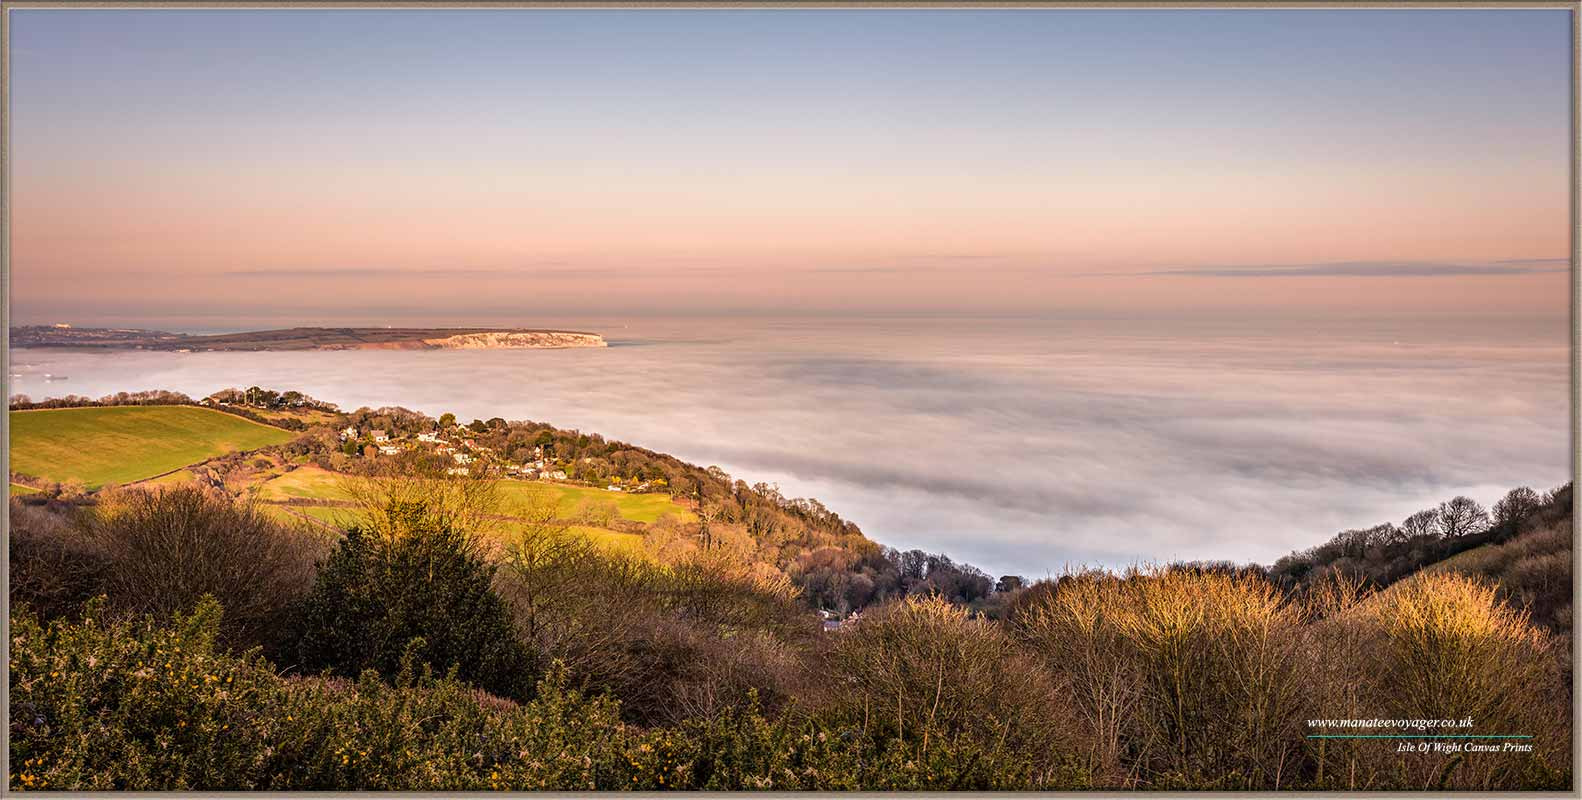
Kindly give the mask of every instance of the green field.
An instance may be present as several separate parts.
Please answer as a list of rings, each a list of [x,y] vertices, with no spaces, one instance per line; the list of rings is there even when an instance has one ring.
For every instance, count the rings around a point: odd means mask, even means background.
[[[310,499],[336,501],[348,501],[352,498],[343,489],[344,476],[313,466],[299,468],[260,484],[258,498],[267,501],[281,501],[295,499]]]
[[[636,495],[543,482],[500,481],[501,514],[510,515],[536,492],[548,492],[556,499],[558,515],[564,519],[574,519],[585,503],[613,503],[619,516],[627,520],[650,523],[669,513],[687,522],[696,519],[691,512],[662,494]],[[299,499],[345,502],[350,499],[343,487],[343,476],[315,467],[302,467],[260,484],[257,497],[268,504]],[[270,505],[271,513],[281,519],[302,521],[292,513],[309,516],[335,527],[344,528],[355,520],[356,511],[348,507],[320,506],[290,506]],[[643,550],[643,535],[584,525],[572,525],[569,530],[589,537],[601,545],[612,549],[638,554]],[[500,533],[509,538],[515,526],[511,521],[499,520]]]
[[[691,511],[673,501],[670,496],[662,493],[636,494],[551,483],[526,481],[501,481],[502,499],[507,506],[524,501],[534,492],[547,490],[557,494],[558,514],[568,518],[575,517],[579,508],[585,503],[600,503],[613,502],[620,518],[649,524],[669,513],[684,522],[696,521]]]
[[[208,409],[186,406],[128,406],[21,411],[11,412],[11,470],[58,482],[78,480],[92,490],[108,483],[124,484],[161,474],[229,452],[250,450],[286,442],[294,437],[294,433]]]
[[[537,492],[551,492],[556,499],[558,515],[564,518],[575,518],[584,503],[599,503],[614,502],[619,517],[636,522],[651,523],[668,513],[683,521],[695,521],[695,515],[665,494],[632,494],[552,483],[525,481],[499,481],[502,513],[509,514]],[[311,499],[341,501],[350,499],[343,489],[341,476],[316,467],[302,467],[261,484],[259,498],[266,501],[281,501],[295,499]]]
[[[292,523],[304,522],[304,515],[336,529],[344,529],[356,521],[356,510],[350,508],[303,506],[291,506],[264,504],[259,506],[276,519]]]

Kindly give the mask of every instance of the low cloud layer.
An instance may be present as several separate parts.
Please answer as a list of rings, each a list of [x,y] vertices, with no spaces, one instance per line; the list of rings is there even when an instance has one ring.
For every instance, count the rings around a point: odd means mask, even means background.
[[[1163,276],[1236,277],[1430,277],[1477,275],[1519,275],[1567,271],[1568,259],[1508,259],[1489,264],[1467,264],[1432,262],[1357,261],[1286,265],[1218,265],[1159,270],[1128,274]]]
[[[1569,475],[1567,322],[1558,319],[1468,325],[1395,319],[1314,327],[1176,323],[1152,328],[1126,322],[712,321],[578,322],[611,338],[606,350],[103,355],[16,351],[14,361],[25,366],[14,390],[40,396],[164,387],[193,393],[249,384],[296,388],[347,407],[399,404],[434,414],[532,419],[599,432],[821,500],[885,544],[943,551],[996,572],[1040,576],[1071,566],[1199,557],[1268,562],[1290,550],[1315,545],[1338,530],[1392,520],[1460,492],[1488,503],[1518,483],[1551,489]],[[69,374],[69,381],[45,384],[31,375]]]

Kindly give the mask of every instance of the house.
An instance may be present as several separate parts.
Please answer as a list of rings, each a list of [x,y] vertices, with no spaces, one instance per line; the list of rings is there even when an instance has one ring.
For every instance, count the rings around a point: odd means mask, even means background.
[[[426,433],[421,433],[416,436],[417,441],[433,443],[438,442],[438,434],[435,432],[430,432]]]
[[[387,444],[386,445],[382,445],[378,448],[380,453],[386,455],[396,455],[400,453],[401,448],[395,445]]]
[[[607,486],[606,489],[607,491],[620,492],[626,491],[621,487],[613,484]]]
[[[567,474],[561,470],[555,470],[555,471],[543,473],[542,476],[547,479],[559,480],[563,480],[567,479]]]
[[[389,437],[386,431],[382,430],[373,430],[370,434],[375,443],[381,443],[389,441]]]
[[[464,465],[471,463],[474,459],[471,455],[464,453],[454,453],[452,456],[456,463]]]
[[[470,474],[469,468],[465,467],[453,467],[446,470],[446,475],[461,476],[466,476]]]
[[[349,426],[340,432],[340,438],[344,441],[358,438],[358,432],[355,426]]]

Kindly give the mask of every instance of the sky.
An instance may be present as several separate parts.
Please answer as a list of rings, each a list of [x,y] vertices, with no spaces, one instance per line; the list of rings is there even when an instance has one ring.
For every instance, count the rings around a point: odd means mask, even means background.
[[[236,320],[297,323],[415,319],[454,324],[529,324],[535,317],[669,313],[1312,314],[1400,311],[1566,313],[1569,257],[1570,17],[1565,10],[250,10],[11,10],[12,306],[15,321],[204,327]]]

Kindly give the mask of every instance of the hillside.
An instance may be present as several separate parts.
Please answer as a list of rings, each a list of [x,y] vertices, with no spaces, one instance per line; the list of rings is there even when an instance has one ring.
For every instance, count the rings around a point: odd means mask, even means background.
[[[209,409],[187,406],[126,406],[112,407],[11,411],[11,471],[49,482],[78,482],[91,489],[110,483],[127,483],[152,477],[227,453],[240,452],[286,443],[294,437],[291,432]]]
[[[1402,524],[1346,533],[1270,567],[1204,564],[1070,574],[1028,586],[1012,575],[997,580],[943,555],[885,549],[822,504],[603,437],[529,421],[436,419],[398,407],[342,412],[294,392],[216,392],[237,413],[264,413],[302,426],[287,442],[215,456],[139,486],[67,496],[41,491],[11,498],[12,706],[34,712],[12,717],[13,788],[109,789],[930,789],[1553,789],[1569,787],[1569,486],[1545,494],[1516,489],[1489,512],[1457,497]],[[1513,757],[1464,762],[1315,740],[1306,721],[1322,717],[1416,719],[1427,708],[1442,720],[1476,716],[1480,731],[1524,731],[1535,745]],[[97,437],[169,414],[256,422],[191,406],[110,406],[16,413],[82,422]],[[1433,670],[1454,671],[1455,682],[1422,681]]]

